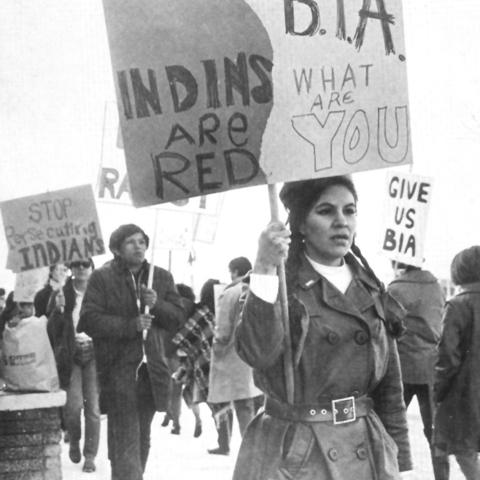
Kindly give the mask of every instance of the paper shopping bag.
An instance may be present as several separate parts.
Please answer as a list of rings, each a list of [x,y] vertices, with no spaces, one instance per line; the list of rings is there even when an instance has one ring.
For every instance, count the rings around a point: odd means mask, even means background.
[[[53,351],[46,331],[47,318],[43,316],[39,318],[33,316],[21,320],[17,326],[6,325],[3,337],[2,359],[3,363],[3,374],[6,390],[17,391],[50,392],[59,390],[59,381]]]

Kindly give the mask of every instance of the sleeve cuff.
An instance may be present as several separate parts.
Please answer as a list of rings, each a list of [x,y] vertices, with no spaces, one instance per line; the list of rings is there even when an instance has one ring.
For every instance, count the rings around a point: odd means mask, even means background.
[[[274,275],[265,275],[250,273],[250,290],[259,298],[267,303],[274,304],[276,300],[278,295],[279,285],[279,281],[278,276]]]

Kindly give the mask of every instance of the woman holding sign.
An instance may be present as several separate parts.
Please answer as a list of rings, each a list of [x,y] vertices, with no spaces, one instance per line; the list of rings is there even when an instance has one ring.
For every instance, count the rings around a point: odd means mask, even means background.
[[[350,177],[341,176],[288,183],[281,190],[280,197],[288,211],[291,232],[280,222],[271,222],[262,234],[241,321],[237,329],[237,349],[241,357],[254,368],[256,384],[266,393],[265,412],[254,418],[245,432],[233,479],[323,479],[374,479],[391,480],[400,478],[399,472],[412,469],[398,355],[394,337],[400,333],[403,309],[388,295],[355,244],[357,193]],[[276,268],[288,253],[286,270],[293,371],[293,404],[286,402],[289,395],[284,373],[286,336],[281,317]]]

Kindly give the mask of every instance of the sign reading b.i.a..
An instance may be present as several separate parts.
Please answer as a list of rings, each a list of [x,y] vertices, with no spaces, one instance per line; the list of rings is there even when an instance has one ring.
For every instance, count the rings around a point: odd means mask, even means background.
[[[354,0],[286,0],[274,3],[263,0],[131,0],[123,1],[103,0],[131,192],[135,206],[144,206],[254,185],[349,173],[411,163],[412,157],[401,2]]]

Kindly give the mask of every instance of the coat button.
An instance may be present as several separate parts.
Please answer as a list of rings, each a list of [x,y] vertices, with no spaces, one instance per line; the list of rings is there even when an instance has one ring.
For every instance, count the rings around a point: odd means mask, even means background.
[[[361,448],[358,448],[356,453],[358,458],[361,460],[365,460],[367,457],[367,452],[365,448],[363,447],[359,447]]]
[[[313,416],[316,414],[316,410],[312,409],[311,411],[310,409],[310,415]]]
[[[338,344],[339,338],[338,334],[334,333],[335,332],[330,332],[327,336],[327,341],[332,345]]]
[[[355,339],[356,343],[360,345],[364,345],[368,340],[368,335],[364,331],[360,331],[355,334]]]
[[[328,455],[331,460],[335,462],[336,461],[338,460],[338,453],[336,449],[333,448],[329,450]]]

